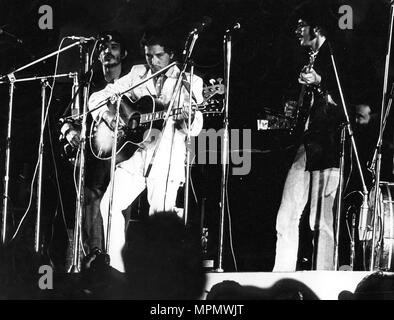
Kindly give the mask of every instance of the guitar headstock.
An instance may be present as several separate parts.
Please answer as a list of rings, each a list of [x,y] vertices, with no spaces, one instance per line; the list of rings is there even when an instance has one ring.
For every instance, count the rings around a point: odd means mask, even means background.
[[[219,95],[223,95],[225,92],[225,87],[222,83],[223,79],[219,78],[217,79],[212,79],[208,82],[212,85],[208,85],[204,86],[203,91],[204,102],[197,107],[205,115],[210,114],[214,114],[218,115],[223,113],[223,104],[222,99],[218,98],[219,99],[213,99],[214,96]]]
[[[313,68],[314,64],[318,51],[316,51],[310,50],[309,53],[309,61],[307,67],[306,66],[308,73]]]
[[[221,78],[216,79],[218,80],[213,79],[209,80],[209,81],[211,85],[209,86],[204,86],[203,91],[203,96],[205,101],[206,101],[213,97],[213,96],[218,94],[221,95],[225,93],[225,88],[223,84],[222,83],[223,79]]]
[[[223,113],[223,105],[222,101],[214,99],[210,99],[209,101],[206,101],[201,104],[200,103],[196,109],[200,111],[205,115],[210,115],[208,114],[215,115],[219,115]]]

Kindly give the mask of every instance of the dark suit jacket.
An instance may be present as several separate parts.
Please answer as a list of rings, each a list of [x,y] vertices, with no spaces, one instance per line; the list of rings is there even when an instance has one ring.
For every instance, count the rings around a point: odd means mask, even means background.
[[[338,87],[330,56],[330,51],[326,40],[319,50],[314,63],[314,69],[322,78],[319,91],[310,87],[308,90],[314,90],[314,101],[310,111],[309,124],[307,131],[305,132],[303,141],[305,146],[307,158],[306,170],[311,171],[316,170],[320,170],[339,166],[340,134],[340,124],[343,122],[344,118]],[[328,93],[337,105],[329,103],[327,97]]]

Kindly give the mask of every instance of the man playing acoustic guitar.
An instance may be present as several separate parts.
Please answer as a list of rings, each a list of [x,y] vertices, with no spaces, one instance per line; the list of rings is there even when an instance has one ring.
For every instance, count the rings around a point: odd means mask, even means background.
[[[149,213],[168,211],[176,211],[181,217],[183,212],[175,207],[178,189],[185,182],[186,137],[187,133],[187,113],[181,119],[170,116],[160,135],[160,139],[156,136],[146,138],[131,158],[118,164],[115,171],[112,205],[112,216],[110,233],[110,244],[106,251],[110,256],[111,266],[123,272],[124,268],[121,251],[125,243],[125,220],[122,213],[138,196],[147,187],[147,197],[150,207]],[[113,84],[108,84],[105,89],[92,95],[89,101],[89,108],[97,121],[104,120],[110,127],[114,128],[114,113],[106,106],[94,110],[104,100],[114,95],[125,91],[171,63],[175,56],[175,47],[168,35],[161,31],[153,30],[144,34],[140,43],[145,55],[146,64],[133,66],[130,72]],[[175,65],[158,78],[149,80],[126,94],[131,100],[135,101],[148,95],[153,97],[156,104],[167,107],[173,95],[176,82],[180,72],[179,68]],[[187,104],[189,100],[188,83],[190,83],[190,74],[186,74],[187,79],[176,97],[174,108],[181,108]],[[107,233],[108,218],[110,197],[110,188],[107,188],[100,205],[104,226],[104,232]],[[202,103],[203,80],[195,75],[192,81],[193,99],[195,103]],[[203,118],[201,112],[197,111],[193,113],[190,134],[194,136],[198,135],[203,125]],[[150,171],[149,169],[153,154],[155,154]]]

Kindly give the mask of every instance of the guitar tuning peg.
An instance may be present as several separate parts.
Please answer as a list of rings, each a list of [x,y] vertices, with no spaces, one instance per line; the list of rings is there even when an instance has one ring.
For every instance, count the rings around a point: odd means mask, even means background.
[[[217,80],[219,83],[220,86],[223,80],[222,78],[218,78]]]
[[[209,82],[211,85],[214,85],[216,81],[215,79],[210,79]]]

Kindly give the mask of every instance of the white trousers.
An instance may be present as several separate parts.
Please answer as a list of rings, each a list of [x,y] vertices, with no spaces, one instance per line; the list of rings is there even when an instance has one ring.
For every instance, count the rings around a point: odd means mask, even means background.
[[[278,213],[276,224],[277,237],[275,263],[273,271],[291,272],[296,271],[296,267],[299,242],[299,225],[301,216],[310,196],[310,217],[309,221],[310,227],[314,234],[314,240],[313,269],[318,270],[334,270],[334,211],[335,199],[339,182],[339,168],[332,168],[310,172],[305,171],[306,159],[306,155],[304,145],[301,145],[297,152],[295,159],[288,173],[285,184],[280,207]]]
[[[122,213],[139,195],[147,187],[147,197],[150,207],[149,214],[166,211],[175,211],[177,193],[181,182],[177,182],[161,178],[145,178],[143,175],[143,170],[140,162],[142,159],[137,151],[132,158],[120,164],[115,170],[114,183],[114,189],[112,203],[112,210],[110,234],[109,247],[107,252],[110,257],[110,266],[124,273],[124,266],[122,256],[122,250],[125,243],[125,234],[126,228],[125,219]],[[107,236],[110,192],[109,186],[104,195],[100,205],[101,215],[102,213],[105,241]]]

